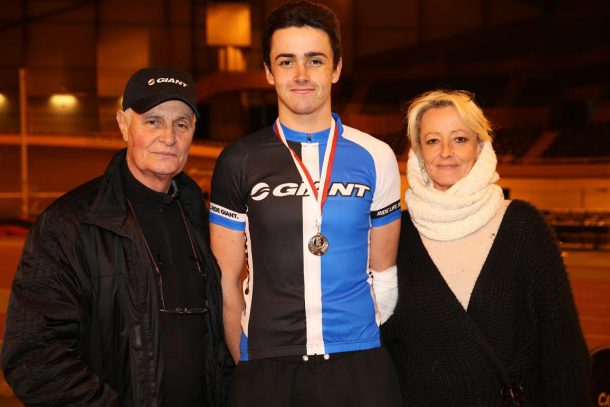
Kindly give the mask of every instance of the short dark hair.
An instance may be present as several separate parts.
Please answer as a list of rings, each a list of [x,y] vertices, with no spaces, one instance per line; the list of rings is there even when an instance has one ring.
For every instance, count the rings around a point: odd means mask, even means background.
[[[271,40],[274,32],[280,29],[292,27],[303,27],[307,26],[324,31],[328,35],[333,55],[333,67],[336,68],[341,57],[341,49],[340,26],[338,18],[332,10],[324,5],[304,0],[306,1],[288,1],[271,12],[265,21],[262,42],[263,61],[267,67],[271,66],[270,56],[271,46]]]

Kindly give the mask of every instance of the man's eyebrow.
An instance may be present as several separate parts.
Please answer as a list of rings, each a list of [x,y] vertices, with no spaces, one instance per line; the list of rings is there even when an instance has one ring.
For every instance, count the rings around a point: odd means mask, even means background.
[[[146,113],[141,114],[142,119],[151,119],[151,118],[155,119],[159,119],[163,120],[163,115],[161,114],[144,112]],[[191,120],[194,116],[195,118],[195,113],[187,113],[183,114],[179,114],[175,119],[176,120],[184,120],[182,119]]]
[[[280,58],[295,58],[296,56],[295,54],[285,53],[281,53],[283,54],[278,54],[274,59],[276,60]]]
[[[305,53],[305,57],[310,58],[312,57],[323,56],[327,58],[329,57],[323,52],[317,51],[312,51]],[[296,54],[286,53],[280,53],[282,54],[278,54],[275,58],[275,60],[282,58],[296,58]]]
[[[322,56],[323,56],[327,58],[327,56],[325,53],[317,51],[310,51],[312,52],[308,52],[304,55],[309,58],[313,57]]]

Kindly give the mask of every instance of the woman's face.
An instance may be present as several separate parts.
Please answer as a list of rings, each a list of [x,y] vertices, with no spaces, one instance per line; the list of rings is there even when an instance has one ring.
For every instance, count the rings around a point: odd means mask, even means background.
[[[481,148],[479,143],[477,134],[468,128],[461,119],[456,109],[452,106],[438,108],[432,108],[424,113],[421,120],[420,139],[420,149],[425,168],[435,188],[443,191],[449,188],[469,173],[477,158]]]

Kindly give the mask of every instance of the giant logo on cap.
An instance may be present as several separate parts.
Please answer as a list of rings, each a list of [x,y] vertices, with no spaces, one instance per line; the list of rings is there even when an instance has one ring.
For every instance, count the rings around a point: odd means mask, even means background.
[[[155,78],[157,79],[152,78],[148,80],[148,85],[151,86],[155,85],[157,83],[173,83],[177,85],[181,86],[185,88],[188,87],[188,84],[180,80],[173,78],[159,77],[161,78]]]

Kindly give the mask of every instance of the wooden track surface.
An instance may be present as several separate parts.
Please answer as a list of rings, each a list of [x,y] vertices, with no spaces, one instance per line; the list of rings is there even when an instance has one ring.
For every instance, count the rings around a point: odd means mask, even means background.
[[[565,251],[564,260],[566,264],[586,341],[590,350],[603,346],[610,346],[610,252],[597,251]],[[21,252],[24,238],[20,237],[0,238],[0,334],[4,333],[4,319],[10,291],[10,286]],[[0,372],[0,407],[21,407],[20,403],[14,399]]]

